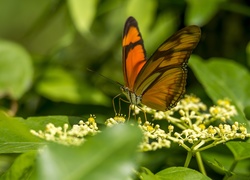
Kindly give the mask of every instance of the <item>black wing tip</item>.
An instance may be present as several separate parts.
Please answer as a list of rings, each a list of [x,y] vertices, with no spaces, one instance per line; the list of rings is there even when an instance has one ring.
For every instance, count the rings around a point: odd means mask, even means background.
[[[125,26],[132,26],[130,25],[137,27],[138,25],[137,21],[136,20],[133,16],[129,16],[126,21],[125,24]]]
[[[127,21],[136,21],[136,20],[133,16],[129,16],[127,19]]]
[[[129,16],[126,21],[124,27],[123,35],[126,35],[128,33],[129,27],[133,26],[134,27],[138,28],[138,24],[136,20],[133,16]]]

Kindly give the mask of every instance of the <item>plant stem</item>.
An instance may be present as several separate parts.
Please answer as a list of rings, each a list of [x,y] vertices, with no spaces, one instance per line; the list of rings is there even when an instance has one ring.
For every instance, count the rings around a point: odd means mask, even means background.
[[[193,153],[192,155],[192,151],[188,151],[188,152],[184,166],[184,167],[188,167],[189,166]]]
[[[197,163],[200,171],[202,174],[206,175],[206,173],[203,162],[201,157],[200,152],[196,152],[195,154]]]
[[[233,163],[229,169],[230,172],[233,172],[238,162],[239,161],[234,160]]]

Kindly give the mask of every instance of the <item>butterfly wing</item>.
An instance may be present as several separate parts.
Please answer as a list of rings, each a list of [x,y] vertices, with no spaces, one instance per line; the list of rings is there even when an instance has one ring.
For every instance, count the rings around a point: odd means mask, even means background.
[[[138,25],[136,21],[133,17],[129,17],[126,22],[125,25],[123,35],[123,40],[122,44],[123,48],[122,54],[123,58],[123,71],[125,83],[125,86],[129,88],[132,92],[134,89],[134,84],[137,77],[140,71],[146,62],[145,51],[142,38],[140,33],[139,30]]]
[[[136,78],[134,82],[134,91],[136,95],[142,95],[142,103],[154,109],[163,111],[167,110],[176,105],[184,93],[185,89],[187,73],[186,66],[191,53],[198,43],[201,35],[200,28],[196,26],[189,26],[180,30],[173,35],[162,44],[157,50],[149,59],[140,71]]]

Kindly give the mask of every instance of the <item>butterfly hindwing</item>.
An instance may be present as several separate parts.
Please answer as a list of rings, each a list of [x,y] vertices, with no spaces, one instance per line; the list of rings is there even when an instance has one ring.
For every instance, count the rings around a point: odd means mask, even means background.
[[[200,37],[200,28],[196,26],[189,26],[182,29],[173,35],[163,43],[149,59],[140,72],[137,77],[135,84],[135,94],[142,94],[142,103],[146,105],[151,103],[155,104],[154,109],[162,110],[166,110],[176,105],[185,91],[187,72],[186,68],[188,61],[193,49],[195,48],[199,41]]]
[[[185,90],[186,80],[187,75],[186,70],[181,68],[182,67],[175,67],[177,68],[172,68],[167,71],[164,72],[153,81],[145,92],[142,97],[142,103],[154,109],[165,111],[175,106],[182,96]]]

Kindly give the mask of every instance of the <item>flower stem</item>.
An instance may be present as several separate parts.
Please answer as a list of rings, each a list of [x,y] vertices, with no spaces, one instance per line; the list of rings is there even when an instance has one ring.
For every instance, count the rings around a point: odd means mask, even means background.
[[[192,158],[192,154],[193,156],[192,151],[188,151],[188,152],[185,162],[184,167],[188,167]]]
[[[233,163],[229,169],[232,173],[233,172],[238,162],[239,161],[235,161],[234,159]]]
[[[197,163],[200,171],[202,174],[206,175],[206,173],[203,162],[201,157],[200,152],[196,152],[195,154]]]

